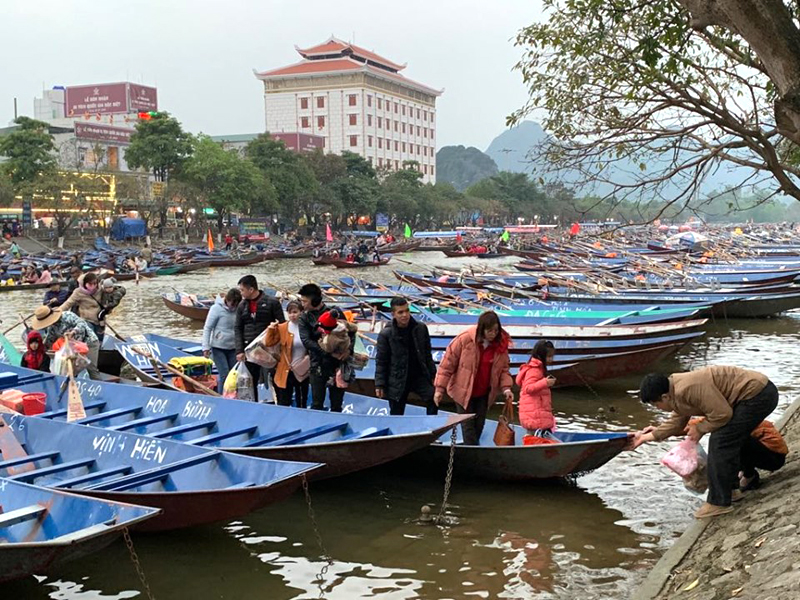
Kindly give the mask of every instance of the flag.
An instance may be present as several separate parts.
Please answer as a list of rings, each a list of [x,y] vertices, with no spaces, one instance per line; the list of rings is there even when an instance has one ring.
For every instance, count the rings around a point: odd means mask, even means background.
[[[409,225],[407,224],[405,224],[404,237],[407,238],[411,238],[412,236],[412,231]]]
[[[504,242],[508,242],[510,237],[509,232],[506,230],[505,229],[503,233],[501,236],[501,240]]]
[[[67,422],[72,422],[86,418],[86,414],[78,386],[73,373],[71,360],[68,364],[68,403]]]
[[[333,241],[333,237],[330,225],[329,223],[326,223],[326,240],[327,242],[331,242]]]
[[[207,233],[207,239],[208,251],[213,253],[214,249],[214,245],[213,236],[210,228],[208,228]]]

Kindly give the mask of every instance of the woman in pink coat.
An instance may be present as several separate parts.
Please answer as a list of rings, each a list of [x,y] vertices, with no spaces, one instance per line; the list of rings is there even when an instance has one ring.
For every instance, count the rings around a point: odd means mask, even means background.
[[[496,313],[488,311],[481,314],[476,327],[472,327],[459,334],[449,345],[439,366],[434,384],[435,390],[434,401],[438,406],[446,393],[456,402],[457,413],[474,413],[477,417],[461,425],[464,445],[478,445],[484,426],[487,413],[496,396],[501,392],[509,399],[513,399],[512,387],[513,380],[509,372],[509,354],[510,337],[503,329]]]
[[[557,380],[547,373],[547,366],[552,363],[556,351],[551,341],[539,340],[533,348],[529,362],[522,366],[516,378],[516,383],[520,389],[519,416],[521,425],[528,430],[529,434],[539,437],[553,438],[552,432],[555,427],[555,421],[552,410],[551,388]]]

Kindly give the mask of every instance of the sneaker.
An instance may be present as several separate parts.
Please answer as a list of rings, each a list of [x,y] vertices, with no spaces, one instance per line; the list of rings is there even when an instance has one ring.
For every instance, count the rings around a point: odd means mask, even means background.
[[[695,518],[700,519],[714,517],[732,512],[734,507],[730,506],[718,506],[705,502],[694,514]]]

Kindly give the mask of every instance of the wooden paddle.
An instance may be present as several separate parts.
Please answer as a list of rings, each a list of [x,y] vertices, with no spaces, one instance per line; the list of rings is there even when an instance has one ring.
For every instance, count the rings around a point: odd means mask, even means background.
[[[20,325],[24,323],[29,319],[35,316],[35,313],[32,313],[26,317],[21,317],[21,320],[16,323],[1,333],[5,335]]]
[[[130,349],[134,352],[146,358],[172,374],[179,377],[188,383],[201,390],[208,395],[221,397],[221,394],[209,388],[192,378],[186,375],[176,368],[155,358],[151,353],[142,351],[134,346],[130,346]]]

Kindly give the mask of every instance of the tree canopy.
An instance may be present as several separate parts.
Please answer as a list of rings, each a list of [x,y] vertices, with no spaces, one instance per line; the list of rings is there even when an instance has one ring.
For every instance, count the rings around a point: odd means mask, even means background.
[[[168,181],[170,175],[177,171],[186,159],[191,155],[193,148],[191,135],[184,131],[179,121],[165,112],[159,112],[149,119],[140,121],[136,124],[135,131],[131,136],[130,143],[125,153],[126,163],[132,168],[143,168],[153,173],[155,180],[161,182]]]

